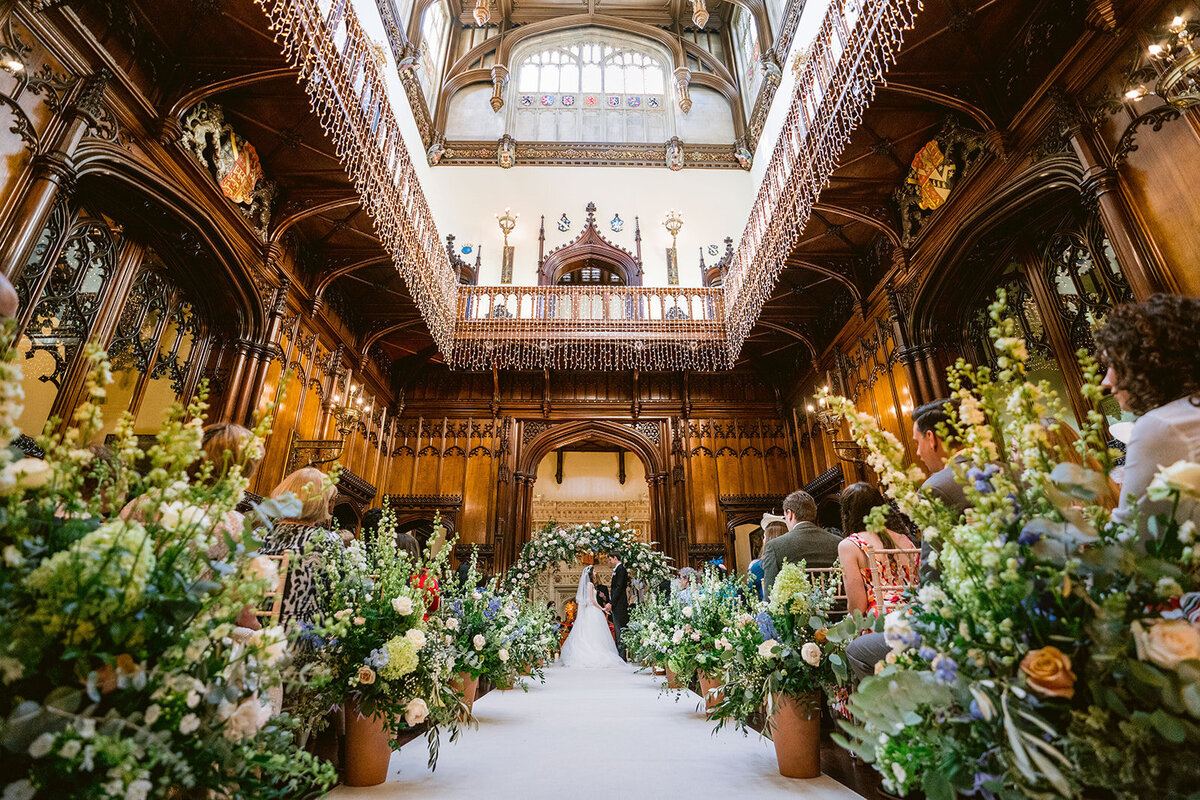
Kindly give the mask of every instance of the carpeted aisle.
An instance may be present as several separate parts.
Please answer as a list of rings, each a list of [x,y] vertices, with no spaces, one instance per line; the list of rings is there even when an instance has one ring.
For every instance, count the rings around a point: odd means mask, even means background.
[[[826,776],[813,780],[791,780],[779,776],[771,743],[755,735],[746,737],[730,728],[716,736],[698,708],[699,697],[687,692],[677,703],[672,695],[660,695],[660,678],[632,670],[579,670],[551,667],[545,685],[532,685],[529,691],[491,692],[475,704],[480,729],[466,731],[456,744],[443,743],[437,772],[428,772],[425,739],[415,740],[393,757],[389,782],[373,788],[339,788],[329,796],[338,800],[365,798],[425,798],[447,800],[661,800],[682,797],[697,800],[740,798],[838,800],[861,797]]]

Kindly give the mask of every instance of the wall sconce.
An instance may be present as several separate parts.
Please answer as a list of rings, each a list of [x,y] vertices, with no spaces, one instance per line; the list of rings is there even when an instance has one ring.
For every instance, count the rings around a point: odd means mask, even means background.
[[[515,228],[519,214],[513,214],[509,208],[506,208],[503,214],[495,214],[496,219],[504,237],[504,246],[508,247],[508,236]]]
[[[352,388],[344,404],[335,405],[332,411],[338,433],[344,441],[353,431],[362,419],[364,411],[363,406],[363,399],[356,388]],[[334,394],[334,404],[338,403],[339,396]]]
[[[684,224],[684,219],[682,213],[676,209],[672,209],[668,211],[662,223],[664,227],[672,236],[672,249],[676,249],[676,239]]]

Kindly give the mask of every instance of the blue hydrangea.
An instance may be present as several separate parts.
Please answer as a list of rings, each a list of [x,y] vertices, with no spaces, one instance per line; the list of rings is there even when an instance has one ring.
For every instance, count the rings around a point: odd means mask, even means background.
[[[922,646],[918,652],[920,658],[927,661],[932,661],[937,655],[937,651],[928,646]]]
[[[773,639],[778,639],[778,633],[773,620],[766,611],[762,611],[757,615],[756,620],[761,634],[764,640]]]
[[[501,599],[496,598],[492,598],[484,611],[484,616],[490,620],[494,618],[499,611],[502,605]]]
[[[390,656],[385,648],[377,648],[371,652],[364,662],[367,666],[371,667],[377,671],[381,669],[390,662]]]
[[[938,680],[948,683],[953,682],[957,677],[958,665],[953,659],[945,655],[940,655],[933,660],[932,665],[933,672]]]

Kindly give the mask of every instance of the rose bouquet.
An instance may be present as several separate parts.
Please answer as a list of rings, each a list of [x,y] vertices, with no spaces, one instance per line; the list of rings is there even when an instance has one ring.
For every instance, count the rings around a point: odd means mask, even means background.
[[[667,667],[680,676],[690,676],[698,671],[706,683],[715,681],[724,671],[726,647],[728,643],[725,636],[738,612],[742,610],[743,604],[736,579],[721,580],[715,569],[709,568],[697,583],[686,592],[679,593],[673,598],[674,612],[672,616],[674,627],[670,634],[670,648],[666,661]]]
[[[833,606],[840,581],[813,582],[805,571],[805,564],[785,562],[773,585],[768,602],[756,601],[734,615],[714,642],[714,651],[720,661],[724,680],[720,690],[723,700],[712,710],[719,729],[730,722],[745,729],[758,714],[765,714],[768,731],[774,723],[774,709],[783,699],[802,700],[805,711],[811,715],[819,713],[819,693],[835,686],[846,678],[848,671],[842,647],[827,636],[829,611]]]
[[[396,548],[393,517],[386,508],[376,536],[370,542],[354,542],[343,548],[340,543],[326,544],[323,604],[328,613],[307,635],[318,643],[313,657],[317,666],[307,689],[321,700],[304,704],[316,708],[349,703],[365,718],[376,718],[389,733],[393,748],[399,748],[399,737],[422,724],[427,728],[431,770],[436,767],[441,729],[448,729],[453,742],[460,733],[459,723],[466,715],[456,691],[450,684],[456,669],[453,631],[447,630],[441,617],[427,613],[431,597],[424,584],[440,572],[447,549],[416,564]]]
[[[889,613],[884,628],[892,650],[877,676],[864,680],[849,702],[852,715],[843,743],[877,766],[887,787],[902,794],[916,787],[935,800],[965,794],[989,798],[1113,796],[1144,797],[1148,791],[1183,797],[1200,785],[1200,767],[1193,756],[1200,742],[1200,588],[1194,526],[1173,519],[1178,504],[1200,494],[1200,465],[1176,464],[1161,472],[1150,491],[1150,500],[1166,501],[1172,512],[1113,522],[1104,503],[1112,460],[1101,435],[1103,418],[1094,410],[1081,431],[1079,452],[1066,452],[1050,436],[1043,419],[1062,415],[1048,386],[1025,380],[1025,347],[997,304],[991,310],[998,371],[958,364],[949,374],[959,402],[949,433],[963,445],[957,470],[973,507],[957,525],[943,517],[903,477],[901,447],[839,397],[832,404],[849,419],[852,433],[886,468],[890,492],[941,548],[941,580],[922,586],[907,607]],[[1085,397],[1099,401],[1098,367],[1084,358]]]
[[[0,478],[0,702],[0,786],[6,799],[48,797],[133,799],[188,794],[267,798],[316,797],[336,780],[332,769],[296,747],[293,720],[277,713],[272,699],[289,675],[289,636],[280,628],[252,631],[235,623],[246,606],[261,608],[278,581],[273,561],[245,556],[256,544],[247,532],[218,526],[241,498],[246,485],[240,463],[215,476],[208,465],[198,469],[205,388],[188,408],[175,407],[152,448],[140,451],[129,415],[117,422],[113,459],[103,459],[84,447],[102,428],[101,408],[110,376],[103,353],[89,347],[88,394],[67,434],[40,439],[46,459],[18,459],[7,447],[20,400],[19,375],[7,337],[0,372],[0,461],[5,465]],[[129,496],[149,497],[139,521],[107,520]],[[284,516],[295,511],[290,504],[266,502],[260,509],[261,516]],[[269,427],[264,420],[254,431],[256,445]],[[139,461],[149,465],[144,478],[130,467]]]

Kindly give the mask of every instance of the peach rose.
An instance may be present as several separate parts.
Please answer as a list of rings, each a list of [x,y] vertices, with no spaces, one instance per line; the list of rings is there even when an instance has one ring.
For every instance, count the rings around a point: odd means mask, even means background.
[[[1073,697],[1076,676],[1071,670],[1071,659],[1056,647],[1049,646],[1026,653],[1020,664],[1020,670],[1025,673],[1030,689],[1044,696],[1068,698]]]
[[[1200,659],[1200,631],[1186,619],[1148,621],[1146,626],[1136,620],[1131,627],[1136,648],[1138,660],[1148,661],[1167,669],[1176,669],[1183,660]]]
[[[814,632],[814,638],[816,642],[821,643],[825,643],[828,637],[827,634],[827,628],[820,628]]]
[[[370,685],[374,683],[376,678],[376,674],[369,666],[363,666],[359,668],[358,676],[358,680],[361,685]]]

